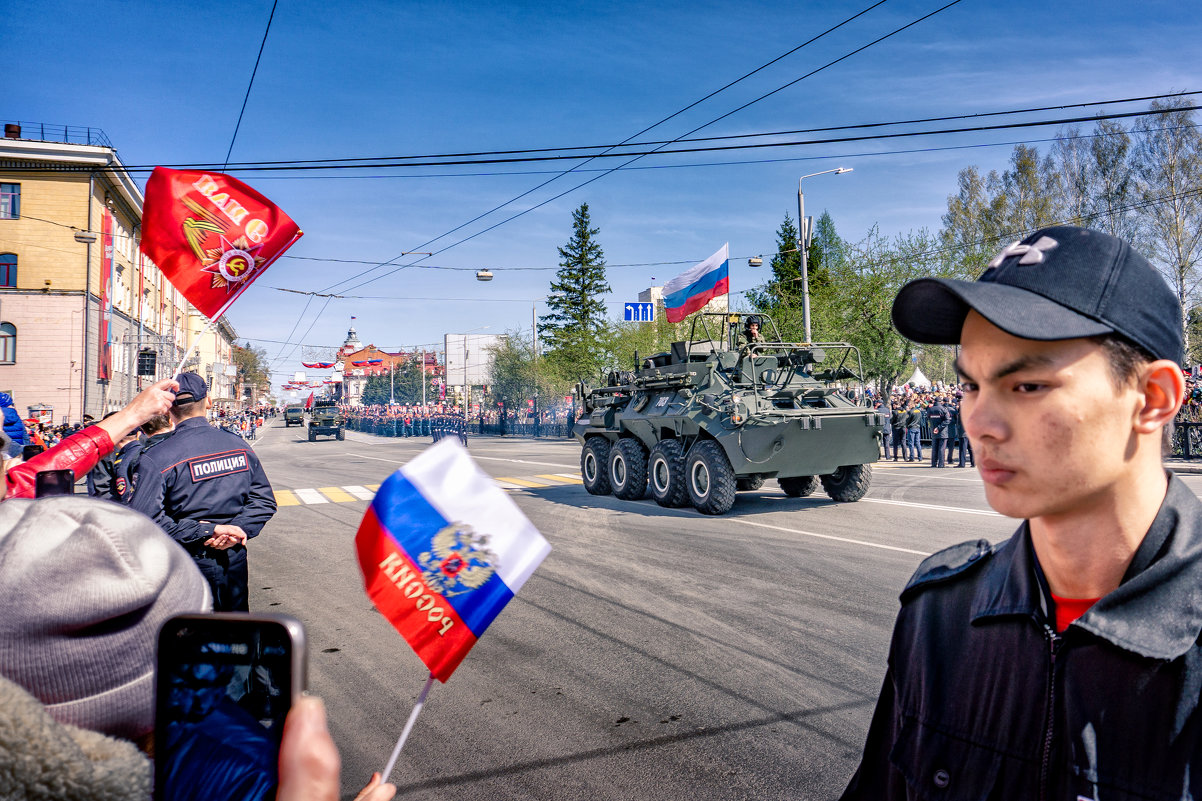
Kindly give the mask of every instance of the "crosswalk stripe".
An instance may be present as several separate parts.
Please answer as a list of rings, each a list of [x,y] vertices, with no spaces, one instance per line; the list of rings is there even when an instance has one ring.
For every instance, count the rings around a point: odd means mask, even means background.
[[[549,486],[546,481],[540,482],[532,481],[528,479],[511,477],[500,477],[494,480],[501,482],[505,482],[517,485],[523,487],[528,487],[537,488]]]
[[[301,502],[294,493],[288,490],[273,490],[277,506],[287,506],[300,505]]]
[[[364,488],[374,493],[379,490],[380,484],[370,484],[368,485],[364,485]]]
[[[581,475],[578,471],[574,473],[565,473],[555,474],[563,477],[577,480],[581,479]]]
[[[338,503],[356,500],[353,496],[338,487],[325,487],[318,490],[320,492],[331,501]]]
[[[566,484],[579,484],[583,483],[581,479],[577,477],[571,477],[555,474],[541,474],[535,477],[543,478]]]
[[[494,479],[494,483],[504,489],[524,489],[527,487],[501,479]]]
[[[356,498],[362,500],[372,500],[374,493],[362,486],[353,485],[351,486],[345,486],[341,488]]]
[[[328,500],[315,489],[298,489],[294,491],[298,497],[306,504],[321,504],[328,503]]]

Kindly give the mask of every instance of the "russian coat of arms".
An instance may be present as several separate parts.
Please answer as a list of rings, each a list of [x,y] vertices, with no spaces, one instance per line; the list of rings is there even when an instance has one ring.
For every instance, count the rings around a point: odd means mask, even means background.
[[[460,523],[452,523],[437,532],[432,539],[431,550],[420,554],[418,561],[423,571],[423,578],[429,587],[447,598],[468,592],[482,586],[496,571],[498,556],[488,547],[489,535],[477,534],[470,526]]]

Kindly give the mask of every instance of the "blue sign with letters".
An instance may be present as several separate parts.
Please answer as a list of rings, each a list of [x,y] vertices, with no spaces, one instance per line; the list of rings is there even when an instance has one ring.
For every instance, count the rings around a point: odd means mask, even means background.
[[[624,321],[651,322],[655,321],[655,304],[651,302],[646,303],[638,302],[626,303],[624,306]]]

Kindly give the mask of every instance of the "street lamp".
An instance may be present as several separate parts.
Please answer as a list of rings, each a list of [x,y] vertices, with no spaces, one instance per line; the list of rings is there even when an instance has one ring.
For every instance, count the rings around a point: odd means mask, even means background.
[[[801,182],[806,178],[830,173],[839,174],[850,172],[854,169],[841,167],[802,176],[799,180],[798,201],[799,250],[801,258],[801,268],[803,288],[803,317],[805,341],[810,343],[811,337],[810,300],[808,278],[808,248],[811,236],[804,212],[804,198]]]

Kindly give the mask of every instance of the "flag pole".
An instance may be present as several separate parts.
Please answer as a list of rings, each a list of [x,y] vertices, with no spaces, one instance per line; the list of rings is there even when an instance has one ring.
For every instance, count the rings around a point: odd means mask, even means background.
[[[215,328],[219,320],[219,316],[209,320],[208,324],[202,329],[196,337],[192,345],[176,367],[170,377],[173,378],[180,373],[184,365],[199,349],[202,339]]]
[[[382,781],[387,782],[404,745],[424,704],[435,677],[431,672],[426,682],[396,744],[382,775]]]

